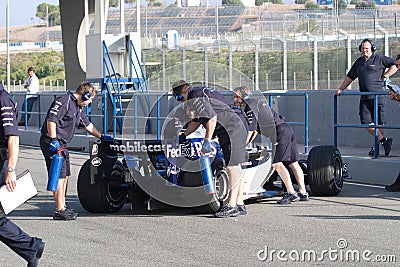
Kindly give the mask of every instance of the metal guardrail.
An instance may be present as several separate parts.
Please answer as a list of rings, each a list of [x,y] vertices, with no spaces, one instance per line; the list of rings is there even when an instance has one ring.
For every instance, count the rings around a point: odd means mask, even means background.
[[[24,100],[23,105],[25,107],[24,110],[19,110],[18,112],[22,114],[21,119],[25,122],[24,129],[28,131],[28,114],[33,115],[37,115],[37,126],[38,131],[40,131],[42,126],[42,116],[46,116],[47,114],[47,109],[44,111],[41,110],[41,104],[42,98],[47,98],[52,97],[54,101],[57,97],[58,97],[65,94],[65,92],[60,91],[58,92],[54,92],[43,94],[27,94],[23,92],[14,92],[10,93],[13,98],[17,95],[22,95],[24,96]],[[37,111],[32,111],[28,112],[27,97],[28,96],[35,96],[37,99]],[[104,115],[96,115],[91,113],[91,107],[90,105],[86,107],[85,111],[90,121],[92,117],[102,117],[103,121],[104,119]],[[106,134],[106,132],[103,133]],[[88,135],[88,133],[85,134]]]
[[[161,97],[173,97],[173,95],[171,94],[160,92],[156,92],[152,93],[132,93],[133,100],[134,104],[134,116],[121,116],[121,118],[132,118],[134,121],[134,138],[137,138],[138,134],[138,119],[146,119],[150,121],[156,121],[157,125],[156,130],[158,140],[161,136],[161,122],[167,118],[165,117],[161,117]],[[272,96],[300,96],[304,97],[304,105],[305,109],[304,114],[304,121],[288,121],[287,123],[291,125],[297,125],[304,126],[304,143],[305,147],[304,153],[308,153],[309,149],[309,96],[307,92],[270,92],[266,91],[262,93],[264,97],[268,97],[270,107],[272,107]],[[144,96],[152,96],[157,97],[157,101],[155,106],[156,117],[146,116],[138,116],[138,104],[139,98]],[[232,92],[223,92],[223,95],[232,94]]]
[[[131,93],[119,93],[114,95],[118,97],[124,96],[127,97],[131,97],[131,101],[133,101],[133,115],[119,115],[114,111],[112,115],[113,117],[113,136],[117,136],[117,119],[125,120],[126,119],[133,119],[133,137],[137,139],[139,132],[139,126],[138,122],[140,119],[144,119],[148,122],[156,121],[155,131],[156,130],[157,139],[161,139],[161,128],[162,122],[168,117],[162,117],[163,110],[162,109],[162,100],[165,96],[167,102],[174,97],[171,93],[157,92],[133,92]],[[300,96],[304,97],[304,106],[305,110],[304,115],[304,121],[288,121],[287,124],[304,126],[305,136],[304,140],[305,148],[304,153],[308,153],[309,145],[309,132],[308,128],[309,122],[309,96],[307,92],[270,92],[266,91],[262,92],[263,96],[269,99],[269,104],[272,108],[273,103],[272,98],[275,96]],[[38,130],[40,131],[42,125],[41,116],[45,116],[48,112],[42,112],[40,108],[40,102],[43,97],[53,97],[53,99],[66,93],[62,92],[55,92],[37,95],[38,110],[34,112],[27,112],[27,101],[26,94],[22,92],[15,92],[10,95],[25,95],[25,110],[20,111],[25,117],[25,130],[29,129],[28,128],[27,114],[37,115],[38,125]],[[151,112],[155,114],[155,116],[151,116],[148,114],[139,115],[140,103],[140,98],[148,98],[153,96],[156,101]],[[107,126],[107,119],[109,115],[107,110],[107,100],[106,102],[107,94],[102,94],[103,114],[99,115],[91,114],[91,110],[90,106],[86,108],[86,113],[89,118],[96,117],[101,117],[103,122],[103,126]],[[107,135],[107,128],[103,127],[103,133]],[[224,95],[233,94],[229,91],[225,91]],[[167,107],[168,112],[171,110]]]
[[[337,138],[338,136],[337,131],[339,127],[358,128],[374,128],[374,145],[375,149],[374,154],[374,158],[378,158],[379,154],[379,148],[378,131],[380,128],[385,129],[400,129],[400,125],[378,125],[378,99],[380,95],[388,96],[388,93],[380,92],[347,92],[342,92],[340,97],[352,95],[374,95],[374,125],[366,124],[348,124],[338,123],[338,96],[334,95],[334,146],[337,147]]]
[[[285,123],[292,125],[297,125],[304,126],[304,153],[307,154],[309,150],[309,95],[307,92],[303,92],[289,91],[280,93],[276,92],[272,93],[272,92],[271,92],[266,91],[262,92],[264,96],[268,96],[269,100],[269,104],[272,109],[273,101],[272,97],[275,96],[303,96],[304,98],[304,122],[289,121]]]

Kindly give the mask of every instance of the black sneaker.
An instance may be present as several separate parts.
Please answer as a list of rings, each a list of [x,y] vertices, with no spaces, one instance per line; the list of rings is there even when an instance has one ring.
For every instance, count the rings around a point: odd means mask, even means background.
[[[371,149],[368,154],[370,156],[374,156],[375,150],[374,146],[372,146]]]
[[[400,192],[400,183],[396,183],[396,182],[388,186],[385,186],[385,189],[390,192]]]
[[[214,214],[215,217],[220,218],[235,217],[239,215],[240,213],[237,207],[231,207],[227,205],[225,206],[223,206],[219,211]]]
[[[393,140],[392,138],[385,138],[385,141],[381,142],[381,143],[384,148],[385,152],[385,156],[388,156],[390,154],[392,146]]]
[[[77,218],[76,217],[80,214],[77,212],[73,209],[71,209],[66,206],[65,209],[73,215],[73,217]]]
[[[309,201],[309,196],[308,192],[303,193],[299,192],[297,194],[300,199],[298,200],[303,201]]]
[[[287,193],[281,198],[283,199],[278,200],[277,203],[280,204],[290,204],[291,202],[295,202],[300,200],[300,198],[297,193],[292,194],[288,193]]]
[[[247,213],[247,211],[245,205],[237,205],[237,208],[239,212],[239,215],[246,215]]]
[[[53,219],[56,220],[75,220],[77,218],[78,214],[75,212],[68,209],[61,209],[63,210],[56,211],[54,212]]]

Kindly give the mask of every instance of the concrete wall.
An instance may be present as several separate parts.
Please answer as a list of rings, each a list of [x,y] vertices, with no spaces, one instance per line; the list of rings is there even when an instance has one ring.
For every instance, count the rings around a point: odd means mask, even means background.
[[[343,128],[338,131],[339,140],[338,144],[342,153],[344,161],[349,165],[350,174],[353,178],[353,181],[374,184],[389,184],[393,182],[396,177],[399,170],[399,161],[398,151],[400,148],[400,138],[399,130],[387,130],[386,135],[394,138],[393,151],[389,157],[383,157],[376,159],[367,156],[370,147],[374,142],[373,137],[369,135],[365,129],[357,128]],[[310,148],[318,145],[333,145],[333,91],[307,91],[309,94],[309,144]],[[299,96],[281,96],[275,99],[274,108],[289,121],[304,121],[304,98]],[[358,108],[359,96],[346,96],[344,95],[339,97],[339,123],[359,123]],[[32,116],[27,131],[20,127],[20,137],[21,144],[27,145],[38,146],[40,134],[37,114]],[[398,103],[390,100],[387,107],[387,119],[389,124],[394,125],[400,125],[400,108]],[[88,151],[89,140],[97,140],[94,137],[82,135],[85,131],[79,130],[70,144],[70,147],[82,148],[84,150]],[[49,106],[54,98],[53,93],[41,93],[40,112],[44,113],[39,117],[42,124]],[[101,95],[99,94],[94,100],[92,107],[92,114],[97,115],[101,115]],[[304,143],[304,126],[293,126],[296,133],[297,142],[300,144]],[[100,117],[93,117],[92,121],[97,128],[102,131],[103,125]],[[17,92],[14,96],[19,105],[22,106],[23,94]],[[302,159],[307,159],[307,155],[301,152]],[[66,92],[58,92],[58,94],[63,94]],[[110,109],[108,114],[112,114]],[[150,129],[155,130],[154,126]],[[164,103],[166,107],[169,104]]]
[[[68,87],[74,87],[81,82],[86,79],[86,74],[84,69],[83,71],[78,55],[78,49],[80,54],[87,52],[86,51],[86,45],[85,45],[83,36],[79,38],[79,32],[84,16],[84,0],[60,0],[60,6],[61,22],[63,45],[64,58],[66,77]],[[94,0],[89,0],[89,14],[94,13]],[[78,38],[83,39],[83,40],[80,40],[78,47]]]

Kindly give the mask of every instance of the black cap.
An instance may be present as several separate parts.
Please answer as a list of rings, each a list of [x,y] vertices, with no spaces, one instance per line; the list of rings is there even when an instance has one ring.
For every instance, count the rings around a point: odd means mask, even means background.
[[[180,88],[186,85],[190,86],[189,85],[185,80],[179,80],[175,82],[174,82],[172,86],[173,91],[178,90],[178,88]]]

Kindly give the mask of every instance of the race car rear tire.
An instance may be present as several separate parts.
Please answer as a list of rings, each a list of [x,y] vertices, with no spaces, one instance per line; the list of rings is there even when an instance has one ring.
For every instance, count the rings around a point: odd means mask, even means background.
[[[307,178],[309,186],[313,194],[317,196],[334,196],[338,195],[341,191],[343,187],[343,182],[344,178],[343,171],[343,163],[341,155],[338,149],[332,146],[318,146],[313,148],[312,148],[308,156],[308,171]]]
[[[79,200],[84,209],[90,212],[95,213],[105,213],[116,212],[120,210],[125,203],[127,194],[126,189],[118,186],[114,186],[107,181],[103,181],[96,179],[94,184],[90,184],[90,160],[87,160],[81,168],[78,176],[77,187],[78,194]]]

